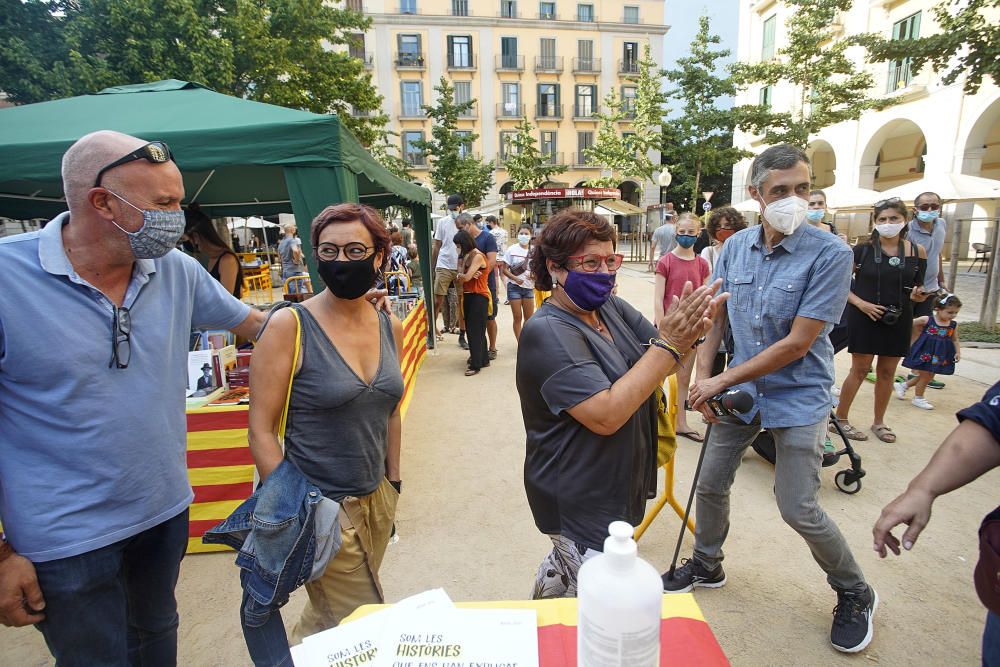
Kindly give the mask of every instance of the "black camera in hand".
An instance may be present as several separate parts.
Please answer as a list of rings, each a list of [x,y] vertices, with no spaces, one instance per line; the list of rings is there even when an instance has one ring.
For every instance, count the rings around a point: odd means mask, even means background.
[[[898,322],[902,312],[902,308],[895,305],[891,305],[889,306],[885,306],[885,312],[880,316],[879,322],[888,326],[893,326]]]

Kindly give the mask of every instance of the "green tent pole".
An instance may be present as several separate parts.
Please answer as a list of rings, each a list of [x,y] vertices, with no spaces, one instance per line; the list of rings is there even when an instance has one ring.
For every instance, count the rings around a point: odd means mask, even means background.
[[[435,332],[436,313],[434,311],[434,303],[433,284],[434,268],[431,264],[432,258],[431,246],[432,230],[430,210],[426,205],[413,205],[411,209],[415,238],[417,243],[424,289],[425,306],[428,319],[428,330],[427,345],[429,349],[433,349],[436,343]]]

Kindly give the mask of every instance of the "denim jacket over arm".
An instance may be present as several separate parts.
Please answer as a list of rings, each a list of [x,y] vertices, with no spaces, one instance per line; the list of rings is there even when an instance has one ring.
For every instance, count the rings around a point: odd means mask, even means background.
[[[241,569],[241,583],[248,596],[244,611],[247,624],[253,626],[263,625],[271,614],[287,602],[292,591],[311,579],[316,551],[316,536],[315,515],[323,497],[319,489],[308,481],[293,463],[284,460],[253,493],[225,520],[205,533],[202,541],[207,544],[225,544],[239,551],[235,562]]]

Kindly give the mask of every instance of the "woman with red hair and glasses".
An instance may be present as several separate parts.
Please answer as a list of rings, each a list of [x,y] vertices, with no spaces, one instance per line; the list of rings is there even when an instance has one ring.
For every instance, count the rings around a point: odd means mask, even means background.
[[[392,242],[377,211],[367,206],[349,203],[327,207],[312,221],[311,243],[325,289],[306,301],[275,312],[253,354],[250,383],[249,444],[262,482],[287,458],[325,497],[340,503],[341,547],[321,577],[305,585],[309,599],[294,632],[297,639],[336,625],[360,605],[384,602],[378,573],[391,533],[400,487],[401,421],[399,407],[405,389],[400,368],[404,332],[400,321],[365,298],[388,261]],[[272,619],[246,639],[275,650],[288,649],[279,614],[272,614]],[[283,446],[278,439],[278,426],[287,398],[288,410]],[[297,366],[293,367],[297,330],[302,334]]]
[[[658,326],[651,325],[636,309],[612,293],[623,256],[615,252],[613,225],[594,213],[567,209],[551,217],[538,237],[530,263],[536,286],[553,294],[524,325],[519,339],[516,379],[527,437],[524,476],[527,495],[537,528],[552,539],[554,547],[539,567],[532,598],[576,596],[577,571],[584,560],[602,550],[609,524],[620,519],[636,525],[642,520],[646,501],[655,490],[657,408],[655,392],[666,377],[694,360],[694,347],[711,325],[713,316],[726,296],[713,297],[719,283],[706,286],[688,284],[670,303]]]

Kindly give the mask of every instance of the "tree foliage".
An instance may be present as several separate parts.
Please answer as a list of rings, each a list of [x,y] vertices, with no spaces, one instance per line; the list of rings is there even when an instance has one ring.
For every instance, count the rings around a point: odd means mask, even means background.
[[[537,148],[537,141],[532,133],[533,127],[526,119],[522,119],[517,128],[517,132],[507,146],[503,146],[506,157],[502,162],[515,189],[520,190],[538,188],[553,176],[566,171],[566,166],[549,163]]]
[[[592,187],[617,187],[635,159],[635,151],[628,137],[622,137],[618,129],[620,122],[625,119],[626,115],[620,98],[615,90],[611,90],[604,98],[604,108],[597,115],[599,122],[597,135],[593,144],[584,150],[584,154],[589,164],[600,165],[605,173],[600,176],[589,179],[586,183]]]
[[[720,75],[717,61],[730,55],[729,49],[712,49],[721,42],[719,36],[711,33],[708,16],[701,16],[699,23],[699,30],[690,47],[690,55],[677,60],[677,69],[664,72],[664,77],[674,85],[667,96],[682,102],[683,115],[665,122],[663,134],[663,155],[674,176],[673,190],[687,189],[688,205],[694,208],[702,190],[711,189],[702,180],[703,175],[731,174],[732,166],[741,158],[751,156],[750,152],[733,146],[733,131],[736,125],[736,113],[731,109],[718,108],[717,99],[735,96],[736,88],[730,76]]]
[[[811,136],[826,127],[844,121],[857,120],[865,111],[885,108],[890,102],[884,99],[868,97],[867,92],[873,88],[874,80],[869,72],[858,69],[846,53],[854,42],[837,36],[833,27],[838,13],[850,10],[853,0],[786,0],[786,4],[796,9],[786,24],[787,45],[778,50],[773,59],[756,63],[738,63],[732,67],[733,80],[738,87],[790,85],[797,91],[798,99],[787,111],[776,111],[766,104],[737,106],[739,126],[746,131],[763,136],[764,143],[773,144],[786,142],[805,148]]]
[[[494,165],[470,154],[462,155],[464,145],[471,145],[479,135],[473,132],[461,137],[457,132],[458,120],[461,114],[472,108],[474,101],[456,103],[454,99],[454,88],[443,75],[434,90],[437,94],[435,106],[424,105],[422,108],[433,121],[431,139],[413,142],[414,146],[430,157],[430,179],[436,190],[446,195],[457,193],[462,195],[468,207],[478,206],[493,184]]]
[[[342,50],[329,50],[329,46],[347,45],[353,33],[365,31],[371,22],[361,14],[320,0],[0,0],[0,83],[11,102],[29,103],[94,92],[104,87],[172,78],[200,82],[218,91],[263,102],[320,113],[335,113],[368,146],[383,134],[388,119],[385,115],[355,116],[350,111],[378,112],[382,102],[363,63]]]
[[[991,78],[996,85],[1000,84],[1000,0],[944,0],[932,10],[940,29],[939,33],[914,40],[893,40],[877,34],[866,34],[855,37],[853,41],[869,49],[868,62],[910,59],[912,72],[916,72],[928,65],[936,72],[945,72],[943,82],[950,85],[965,73],[964,90],[975,95],[985,78]]]

